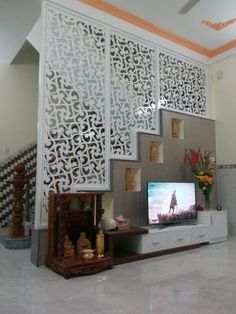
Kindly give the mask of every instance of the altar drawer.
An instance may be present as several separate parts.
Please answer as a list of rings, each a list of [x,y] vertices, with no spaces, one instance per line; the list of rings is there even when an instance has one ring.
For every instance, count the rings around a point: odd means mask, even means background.
[[[173,232],[169,232],[168,237],[168,244],[169,248],[185,246],[191,244],[191,231],[189,230],[185,231],[181,231]]]

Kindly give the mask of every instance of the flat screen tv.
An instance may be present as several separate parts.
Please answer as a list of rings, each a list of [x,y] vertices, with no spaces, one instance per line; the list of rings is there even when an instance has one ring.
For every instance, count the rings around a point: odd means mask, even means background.
[[[188,222],[196,220],[197,216],[196,205],[196,192],[195,183],[179,182],[147,182],[148,216],[148,225],[163,224],[168,224],[182,222]]]

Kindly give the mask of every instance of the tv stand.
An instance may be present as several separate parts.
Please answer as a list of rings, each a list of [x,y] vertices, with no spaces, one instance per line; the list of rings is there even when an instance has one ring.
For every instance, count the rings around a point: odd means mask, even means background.
[[[180,226],[186,226],[191,225],[189,226],[193,225],[197,225],[197,222],[190,221],[186,222],[188,221],[179,223]]]
[[[113,258],[114,264],[120,264],[130,262],[139,259],[136,253],[132,251],[132,248],[125,249],[121,247],[117,247],[115,242],[118,242],[115,240],[123,240],[132,237],[134,237],[145,234],[148,234],[148,229],[135,226],[130,226],[128,229],[124,230],[107,231],[105,234],[106,251],[108,255],[109,256]]]
[[[210,229],[210,242],[211,244],[219,242],[226,241],[228,236],[227,210],[218,211],[216,210],[210,210],[208,211],[204,211],[198,212],[198,220],[199,222],[204,224],[208,224]]]
[[[119,243],[120,248],[131,251],[137,255],[136,260],[139,259],[167,254],[171,253],[199,247],[201,243],[209,243],[210,239],[210,232],[209,225],[205,224],[181,225],[172,225],[162,229],[147,226],[143,228],[148,230],[148,233],[144,234],[140,234],[135,236],[128,236],[123,242]],[[115,265],[117,263],[114,261]]]
[[[153,230],[157,229],[159,230],[178,226],[182,226],[197,225],[197,222],[189,221],[185,221],[187,222],[180,222],[172,223],[168,223],[155,225],[151,225],[144,227],[146,228],[150,230],[151,229],[155,229]]]

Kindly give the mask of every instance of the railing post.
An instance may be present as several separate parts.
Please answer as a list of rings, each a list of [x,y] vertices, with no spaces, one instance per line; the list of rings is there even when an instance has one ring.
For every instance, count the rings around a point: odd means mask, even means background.
[[[12,221],[10,225],[9,232],[10,237],[12,238],[23,237],[24,235],[23,217],[24,201],[24,187],[26,183],[25,172],[25,166],[22,162],[14,167],[15,173],[12,181],[13,187],[13,198],[12,217]]]

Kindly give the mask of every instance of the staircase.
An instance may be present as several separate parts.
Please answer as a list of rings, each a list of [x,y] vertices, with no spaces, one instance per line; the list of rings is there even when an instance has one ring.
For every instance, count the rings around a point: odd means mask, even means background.
[[[36,157],[37,145],[34,143],[29,145],[14,155],[8,158],[0,163],[0,227],[6,227],[12,218],[13,194],[13,185],[11,181],[13,179],[14,171],[14,167],[22,162],[25,166],[26,173],[29,174],[29,180],[25,187],[25,195],[24,202],[25,200],[24,208],[29,207],[30,211],[34,210],[35,196],[36,178],[34,170],[36,169]]]

